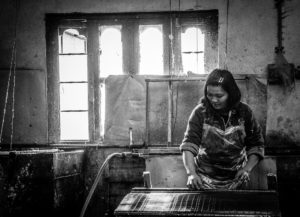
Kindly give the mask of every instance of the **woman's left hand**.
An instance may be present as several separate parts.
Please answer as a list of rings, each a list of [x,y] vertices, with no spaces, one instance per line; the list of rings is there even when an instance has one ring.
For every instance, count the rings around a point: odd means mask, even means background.
[[[259,159],[257,155],[255,154],[251,154],[249,157],[247,162],[245,166],[239,170],[238,170],[236,174],[235,179],[246,180],[250,181],[250,173],[256,164],[258,163]]]
[[[244,168],[240,169],[236,174],[235,179],[244,180],[248,180],[249,182],[250,178],[250,171]]]

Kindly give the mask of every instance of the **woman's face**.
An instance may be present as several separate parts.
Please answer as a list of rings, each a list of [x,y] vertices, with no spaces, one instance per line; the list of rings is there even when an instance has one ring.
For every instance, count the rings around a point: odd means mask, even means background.
[[[221,86],[209,85],[207,87],[207,97],[214,109],[218,110],[226,108],[227,104],[227,102],[229,95]]]

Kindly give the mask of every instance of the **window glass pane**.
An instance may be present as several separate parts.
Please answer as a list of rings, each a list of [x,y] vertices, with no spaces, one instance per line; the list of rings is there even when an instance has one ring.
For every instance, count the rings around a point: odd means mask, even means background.
[[[87,55],[60,55],[59,58],[59,68],[60,80],[61,82],[66,81],[87,81]]]
[[[181,48],[182,52],[197,51],[204,51],[204,35],[199,28],[193,27],[189,27],[191,28],[187,28],[184,32],[181,33],[181,40],[182,40],[181,44]]]
[[[61,140],[88,140],[89,138],[88,125],[88,112],[61,112],[60,115],[60,120],[61,136]]]
[[[184,53],[182,54],[182,58],[183,70],[186,75],[188,71],[189,72],[200,74],[203,74],[204,72],[204,55],[203,53],[197,54],[193,53],[185,54]]]
[[[140,53],[139,72],[140,74],[155,75],[162,75],[163,73],[163,42],[162,25],[140,25],[139,28],[139,39]]]
[[[204,73],[204,35],[199,28],[194,27],[190,27],[185,30],[181,35],[181,41],[182,61],[183,69],[184,73],[191,72],[199,74]]]
[[[122,48],[121,30],[121,26],[119,25],[116,25],[112,26],[100,26],[100,34],[99,39],[100,53],[99,57],[100,73],[100,77],[106,77],[110,75],[118,75],[123,74]]]
[[[80,35],[78,30],[74,29],[67,29],[69,30],[65,30],[60,39],[59,48],[60,46],[60,52],[63,53],[86,53],[86,38],[84,35]]]
[[[88,108],[88,87],[86,83],[73,83],[71,84],[60,84],[60,110],[87,110]]]

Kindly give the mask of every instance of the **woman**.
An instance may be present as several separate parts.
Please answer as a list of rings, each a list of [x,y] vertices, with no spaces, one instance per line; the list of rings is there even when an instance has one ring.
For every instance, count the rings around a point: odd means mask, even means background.
[[[254,167],[264,156],[264,143],[260,127],[255,118],[252,111],[248,105],[240,101],[241,97],[241,93],[231,73],[227,70],[215,69],[208,75],[204,89],[204,96],[201,100],[199,105],[196,106],[190,116],[184,138],[180,148],[183,154],[183,161],[188,177],[187,186],[192,189],[241,189],[246,187],[249,180],[249,174]]]

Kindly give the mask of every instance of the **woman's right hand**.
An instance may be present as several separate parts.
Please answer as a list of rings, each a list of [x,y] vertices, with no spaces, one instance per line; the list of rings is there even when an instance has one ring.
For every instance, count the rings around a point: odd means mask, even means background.
[[[202,179],[196,174],[191,174],[189,175],[188,176],[187,183],[187,187],[190,189],[195,190],[199,190],[203,189],[202,186]]]

